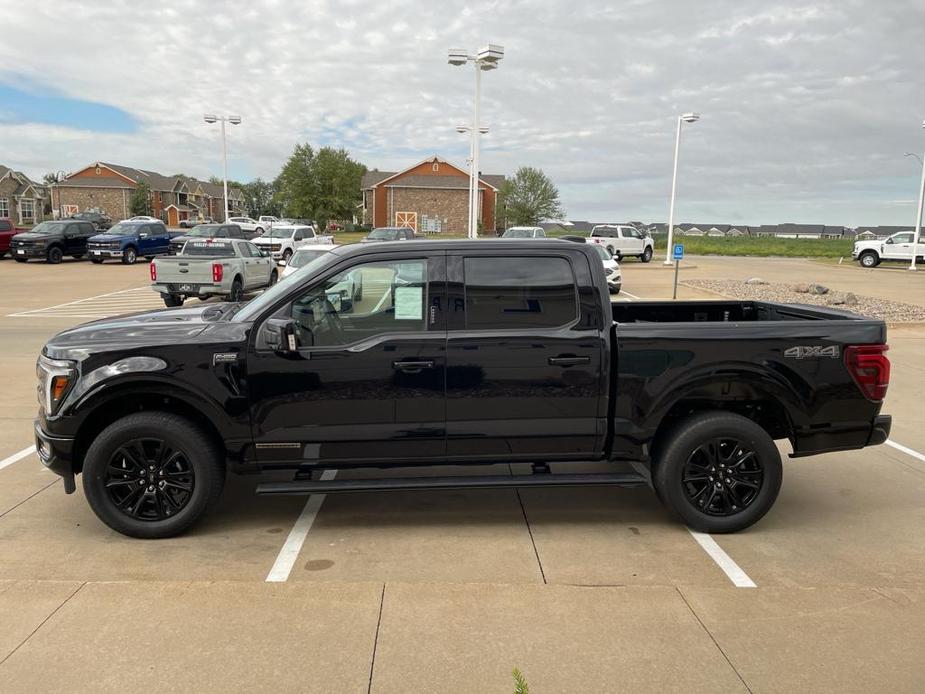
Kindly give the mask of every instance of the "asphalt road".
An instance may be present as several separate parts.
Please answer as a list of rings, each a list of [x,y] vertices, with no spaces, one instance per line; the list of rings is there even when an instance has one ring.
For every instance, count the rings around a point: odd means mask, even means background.
[[[925,376],[925,326],[893,328],[890,336],[893,379],[884,411],[894,415],[893,445],[786,462],[781,499],[762,523],[736,536],[694,535],[669,516],[648,489],[506,490],[371,494],[303,498],[255,497],[252,480],[232,478],[216,512],[183,538],[139,542],[113,533],[92,515],[80,491],[69,497],[29,450],[35,408],[34,361],[45,339],[59,330],[93,318],[163,306],[147,285],[147,267],[79,262],[22,265],[0,260],[0,351],[5,361],[0,426],[0,692],[88,691],[512,692],[511,669],[521,668],[534,692],[590,691],[917,692],[925,689],[925,435],[918,398]],[[693,258],[687,261],[682,278],[781,278],[925,304],[925,273],[855,269],[795,260]],[[670,297],[672,272],[657,264],[623,263],[625,299]],[[682,286],[681,299],[699,296]]]

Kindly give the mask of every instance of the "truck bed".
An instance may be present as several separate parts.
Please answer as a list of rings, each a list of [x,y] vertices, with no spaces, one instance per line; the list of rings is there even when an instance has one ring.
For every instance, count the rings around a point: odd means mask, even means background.
[[[718,300],[714,301],[644,301],[629,303],[612,303],[613,320],[619,324],[648,323],[746,322],[777,321],[867,320],[862,316],[846,311],[811,305],[800,305],[753,301]]]

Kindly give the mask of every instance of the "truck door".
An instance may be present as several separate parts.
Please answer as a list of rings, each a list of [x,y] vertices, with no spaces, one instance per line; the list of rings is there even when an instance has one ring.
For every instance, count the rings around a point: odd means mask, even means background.
[[[621,227],[620,231],[621,239],[621,251],[623,255],[641,255],[643,251],[643,242],[634,228],[626,227]]]
[[[307,464],[379,460],[415,463],[445,456],[445,254],[388,254],[344,260],[320,278],[292,292],[284,304],[272,312],[273,320],[295,320],[297,351],[279,354],[266,346],[263,322],[255,328],[254,347],[248,357],[248,383],[254,438],[260,463],[301,461]],[[362,286],[362,295],[350,290]]]
[[[905,260],[911,261],[913,248],[914,232],[902,232],[893,235],[885,241],[884,248],[883,257],[888,259]]]
[[[579,299],[579,280],[585,288],[593,285],[587,260],[582,254],[573,261],[564,253],[543,250],[525,251],[520,256],[496,255],[489,249],[477,251],[451,251],[448,256],[447,425],[447,456],[480,459],[588,458],[596,449],[603,418],[600,408],[603,387],[601,321],[589,316],[601,300],[595,293],[597,305]]]

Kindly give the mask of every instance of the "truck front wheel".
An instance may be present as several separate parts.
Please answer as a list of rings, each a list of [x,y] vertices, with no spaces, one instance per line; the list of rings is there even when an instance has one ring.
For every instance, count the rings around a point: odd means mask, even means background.
[[[866,251],[860,255],[859,260],[860,263],[863,267],[870,268],[876,267],[880,262],[878,255],[872,251]]]
[[[779,452],[769,434],[754,422],[737,414],[716,411],[695,415],[679,423],[666,435],[670,438],[660,447],[654,463],[653,484],[661,500],[691,528],[708,533],[726,533],[739,531],[755,523],[767,513],[777,498],[782,480],[782,466]]]
[[[137,254],[136,250],[132,247],[127,247],[122,256],[122,263],[125,264],[130,265],[135,263],[137,259]]]
[[[165,412],[140,412],[120,419],[105,429],[95,438],[84,459],[83,486],[88,503],[99,518],[112,529],[129,536],[141,538],[163,538],[178,535],[190,527],[216,502],[223,488],[225,473],[222,454],[216,443],[199,428],[185,418]]]

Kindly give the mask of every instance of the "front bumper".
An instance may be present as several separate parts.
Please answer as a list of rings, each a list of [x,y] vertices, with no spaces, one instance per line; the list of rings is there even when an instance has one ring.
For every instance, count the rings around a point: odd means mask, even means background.
[[[72,494],[76,488],[74,476],[72,455],[74,443],[74,438],[53,436],[43,431],[38,420],[34,421],[34,431],[36,452],[43,466],[63,478],[65,493]]]
[[[90,257],[95,258],[121,258],[123,255],[123,251],[114,249],[99,249],[91,248],[88,252]]]
[[[15,258],[46,258],[46,247],[13,247],[11,250],[11,256]]]

